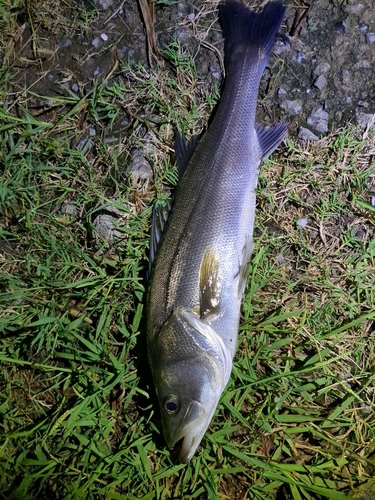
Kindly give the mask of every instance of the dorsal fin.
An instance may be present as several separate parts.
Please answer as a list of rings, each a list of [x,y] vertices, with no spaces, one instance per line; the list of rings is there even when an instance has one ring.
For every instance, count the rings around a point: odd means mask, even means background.
[[[279,145],[283,141],[286,136],[287,132],[287,125],[281,123],[274,126],[268,128],[264,128],[256,124],[255,129],[258,139],[261,153],[262,157],[262,161],[266,159]]]
[[[176,159],[178,170],[179,179],[181,179],[183,174],[192,155],[199,141],[200,136],[196,135],[192,136],[188,142],[182,132],[178,132],[176,136],[175,143],[175,147]]]

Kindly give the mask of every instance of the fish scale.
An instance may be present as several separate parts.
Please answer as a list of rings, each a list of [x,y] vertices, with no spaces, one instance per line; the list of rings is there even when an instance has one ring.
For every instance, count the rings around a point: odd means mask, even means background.
[[[185,462],[191,459],[209,424],[231,372],[238,331],[241,301],[251,253],[256,201],[255,192],[261,160],[273,151],[285,137],[286,125],[277,125],[267,131],[255,124],[257,97],[260,80],[285,11],[281,4],[269,2],[261,13],[255,13],[241,3],[234,0],[228,0],[220,5],[220,16],[225,42],[226,81],[218,108],[210,126],[201,139],[187,145],[179,134],[175,143],[180,176],[171,211],[165,225],[163,214],[154,213],[153,228],[164,226],[161,237],[157,239],[153,231],[151,255],[156,255],[152,265],[148,295],[147,318],[148,354],[161,410],[164,435],[170,448],[181,440],[180,460]]]

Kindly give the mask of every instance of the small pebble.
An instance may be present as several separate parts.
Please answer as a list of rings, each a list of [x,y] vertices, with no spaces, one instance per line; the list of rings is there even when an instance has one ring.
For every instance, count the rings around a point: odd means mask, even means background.
[[[283,255],[280,254],[276,256],[276,259],[279,264],[284,265],[285,265],[287,261],[286,260]]]
[[[347,29],[345,21],[340,21],[336,23],[335,22],[334,29],[338,34],[345,35],[347,31]]]
[[[300,64],[307,64],[307,60],[303,53],[299,50],[297,50],[296,53],[296,61]]]
[[[100,35],[100,37],[103,41],[107,41],[108,40],[108,36],[104,33]]]
[[[327,85],[327,81],[324,75],[322,74],[315,80],[314,85],[317,88],[322,91],[323,90],[325,89]]]
[[[366,39],[368,43],[374,43],[375,41],[375,33],[371,33],[371,32],[366,34]]]
[[[298,226],[303,229],[306,228],[307,224],[308,224],[308,220],[306,218],[302,218],[297,221],[297,226]]]
[[[281,103],[280,106],[283,109],[289,114],[292,116],[295,116],[301,113],[302,109],[302,100],[299,99],[291,101],[292,100],[286,100]]]
[[[371,198],[371,202],[372,206],[375,206],[375,196],[372,196]]]
[[[278,90],[278,94],[279,96],[284,95],[288,94],[287,93],[287,92],[284,88],[280,87]]]
[[[329,71],[330,67],[330,66],[328,63],[324,62],[320,63],[314,68],[312,75],[313,79],[317,79],[320,75],[324,75]]]
[[[307,119],[307,124],[311,126],[317,131],[323,133],[327,132],[328,130],[328,126],[329,114],[321,108],[319,108],[315,110],[311,112],[311,113]]]
[[[98,48],[100,43],[100,41],[98,37],[97,37],[93,39],[91,43],[91,45],[92,45],[96,48]]]
[[[304,142],[309,141],[315,141],[319,140],[319,137],[315,135],[312,131],[307,128],[303,127],[301,127],[299,128],[298,137],[299,139]]]
[[[360,29],[361,33],[366,34],[368,29],[368,26],[361,26]]]
[[[194,20],[195,16],[195,15],[196,14],[192,13],[187,16],[189,20]]]
[[[70,39],[65,38],[60,41],[60,47],[64,48],[69,47],[72,43]]]
[[[95,76],[99,75],[100,71],[99,67],[96,67],[96,68],[93,74],[95,75],[93,76]]]
[[[71,88],[74,92],[78,92],[79,88],[77,84],[75,83],[74,83]]]
[[[93,128],[89,128],[89,133],[90,137],[92,137],[96,135],[96,130]]]
[[[349,104],[353,101],[352,100],[350,96],[345,99],[345,100],[347,104]]]

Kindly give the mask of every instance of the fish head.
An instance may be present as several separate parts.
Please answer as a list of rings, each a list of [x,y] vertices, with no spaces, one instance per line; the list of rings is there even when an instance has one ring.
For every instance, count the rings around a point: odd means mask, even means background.
[[[149,355],[161,411],[163,431],[168,447],[173,448],[178,442],[181,446],[179,458],[181,462],[186,463],[191,459],[200,443],[209,425],[222,393],[230,376],[232,365],[232,357],[222,340],[209,324],[190,311],[179,308],[175,310],[164,324],[152,345]]]

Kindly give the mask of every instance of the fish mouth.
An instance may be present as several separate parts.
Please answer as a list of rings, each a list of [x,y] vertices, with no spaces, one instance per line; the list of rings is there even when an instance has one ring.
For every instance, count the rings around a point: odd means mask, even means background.
[[[179,459],[183,464],[189,462],[197,449],[208,426],[209,422],[206,417],[207,417],[206,412],[202,405],[196,401],[194,401],[189,406],[182,423],[172,439],[166,439],[167,441],[168,447],[172,448],[176,447],[180,448]]]

